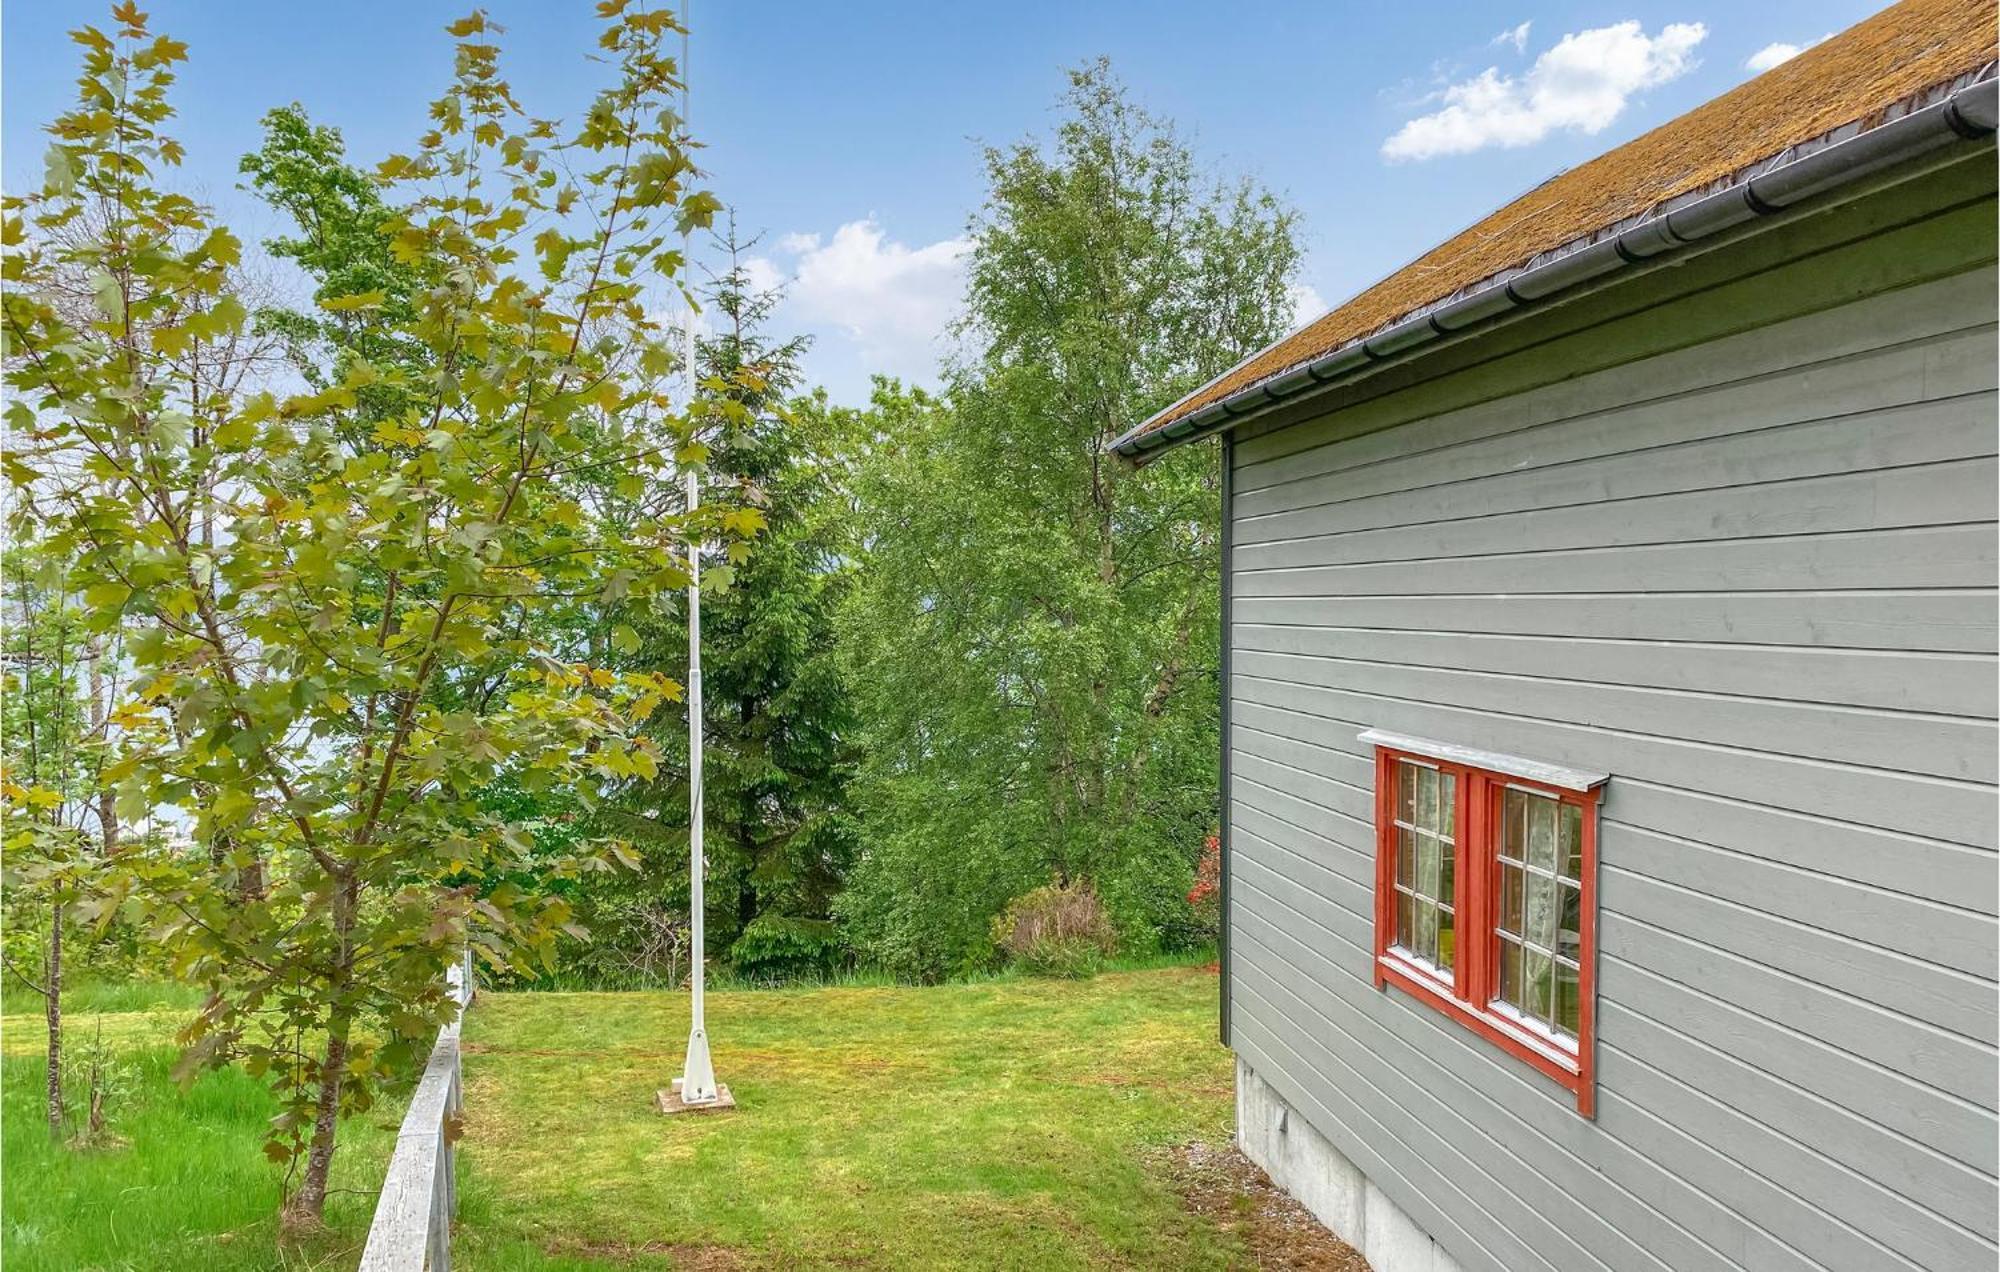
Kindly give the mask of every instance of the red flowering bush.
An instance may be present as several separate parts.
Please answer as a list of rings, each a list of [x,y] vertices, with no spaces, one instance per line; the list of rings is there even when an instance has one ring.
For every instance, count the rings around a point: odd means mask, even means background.
[[[1202,853],[1197,865],[1195,882],[1186,898],[1204,929],[1212,935],[1219,933],[1221,900],[1221,863],[1219,834],[1212,833],[1205,838]]]

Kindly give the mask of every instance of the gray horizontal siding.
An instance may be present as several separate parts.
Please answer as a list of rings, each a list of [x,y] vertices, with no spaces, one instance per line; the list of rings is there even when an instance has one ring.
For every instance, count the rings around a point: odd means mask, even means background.
[[[1522,685],[1513,702],[1515,712],[1467,708],[1378,693],[1369,694],[1253,677],[1238,669],[1231,679],[1235,701],[1275,709],[1269,732],[1328,745],[1338,729],[1382,727],[1424,738],[1483,738],[1482,747],[1588,770],[1634,775],[1664,785],[1910,834],[1994,847],[1991,788],[1900,772],[1684,738],[1663,737],[1591,722],[1555,722],[1539,717],[1532,685]]]
[[[1753,646],[1989,654],[2000,652],[2000,638],[1992,619],[1997,598],[1991,587],[1958,590],[1809,591],[1540,593],[1524,595],[1485,592],[1433,595],[1340,595],[1339,617],[1348,631],[1505,636],[1561,636],[1576,644],[1588,640],[1641,641],[1662,645],[1726,643],[1754,656]],[[1240,597],[1233,610],[1238,628],[1311,626],[1327,622],[1325,595]]]
[[[1239,573],[1234,583],[1240,597],[1404,596],[1527,593],[1798,591],[1821,593],[1832,590],[1991,589],[1997,561],[1991,522],[1762,538],[1518,553],[1494,552],[1475,557],[1349,564]]]
[[[1701,348],[1663,357],[1650,368],[1665,396],[1650,401],[1622,370],[1593,373],[1522,397],[1468,407],[1397,430],[1409,449],[1356,439],[1338,456],[1323,452],[1242,463],[1236,506],[1247,532],[1266,518],[1403,489],[1412,481],[1433,484],[1633,453],[1627,434],[1607,422],[1643,429],[1647,450],[1664,451],[1717,437],[1821,420],[1806,403],[1838,398],[1847,414],[1876,411],[1974,391],[1989,327],[1951,328],[1991,279],[1973,271],[1738,337],[1733,357],[1709,358]],[[1862,324],[1897,333],[1893,344],[1871,348]],[[1246,441],[1246,456],[1260,450]]]
[[[1232,1043],[1253,1068],[1469,1268],[1986,1269],[1996,1259],[2000,1106],[2000,856],[1996,856],[1996,383],[1991,156],[1722,251],[1464,351],[1450,374],[1388,386],[1325,417],[1250,429],[1233,446],[1230,763]],[[1613,773],[1601,817],[1598,1118],[1581,1119],[1566,1091],[1431,1011],[1372,984],[1373,759],[1354,735],[1373,726]]]
[[[1951,432],[1977,435],[1975,456],[1810,479],[1748,483],[1727,488],[1617,500],[1617,517],[1607,518],[1606,501],[1342,532],[1317,532],[1271,544],[1238,542],[1235,564],[1245,572],[1523,554],[1894,530],[1971,523],[1990,518],[2000,491],[1994,475],[1990,421],[1981,420],[1977,404],[1960,398],[1948,405]],[[1936,420],[1907,418],[1925,412],[1897,412],[1896,424],[1922,429]]]
[[[2000,675],[1991,656],[1901,651],[1887,657],[1883,652],[1672,641],[1620,642],[1591,639],[1357,629],[1306,624],[1271,625],[1248,622],[1238,616],[1238,650],[1502,675],[1539,675],[1554,665],[1564,668],[1565,678],[1601,684],[1785,700],[1799,703],[1994,718]]]
[[[1539,535],[1559,547],[1571,546],[1562,532],[1597,502],[1651,500],[1627,508],[1647,515],[1631,532],[1662,536],[1641,541],[1666,542],[1688,537],[1688,509],[1714,509],[1740,520],[1716,522],[1703,537],[1739,537],[1759,533],[1794,533],[1853,528],[1853,512],[1829,500],[1823,517],[1840,517],[1829,526],[1789,519],[1768,522],[1748,517],[1728,495],[1745,490],[1757,494],[1774,484],[1989,457],[1996,449],[1982,394],[1970,393],[1654,448],[1643,466],[1618,453],[1574,462],[1505,467],[1486,480],[1453,478],[1413,490],[1394,491],[1241,520],[1236,525],[1244,569],[1330,563],[1331,548],[1377,560],[1366,532],[1431,524],[1473,522],[1462,531],[1491,526],[1483,517],[1565,510],[1570,515],[1533,517]],[[1621,423],[1614,417],[1593,422],[1593,432],[1617,432]],[[1725,394],[1716,394],[1703,410],[1731,410]],[[1991,327],[1976,334],[1980,346],[1992,348]],[[1794,411],[1806,408],[1797,395],[1810,390],[1802,385],[1789,400]],[[1432,541],[1426,536],[1412,536],[1417,547]],[[1810,493],[1838,497],[1838,488]]]
[[[1449,703],[1499,713],[1529,712],[1546,720],[1719,745],[1992,784],[2000,774],[1992,721],[1923,713],[1832,707],[1817,703],[1706,692],[1664,690],[1582,681],[1563,675],[1482,672],[1239,650],[1232,670],[1237,676],[1295,689],[1330,689],[1382,698]],[[1543,672],[1571,670],[1559,661],[1543,664]]]

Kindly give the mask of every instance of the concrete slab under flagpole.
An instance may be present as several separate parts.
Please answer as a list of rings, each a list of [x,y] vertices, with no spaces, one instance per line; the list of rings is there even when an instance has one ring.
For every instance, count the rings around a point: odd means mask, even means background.
[[[687,1113],[715,1112],[736,1109],[736,1103],[727,1085],[717,1083],[715,1099],[696,1103],[689,1103],[682,1100],[680,1094],[681,1080],[677,1078],[670,1089],[662,1089],[657,1092],[656,1102],[660,1112],[669,1115]]]

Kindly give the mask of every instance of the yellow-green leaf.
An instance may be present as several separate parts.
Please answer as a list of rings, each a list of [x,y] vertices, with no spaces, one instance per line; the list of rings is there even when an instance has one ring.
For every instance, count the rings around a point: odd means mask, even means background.
[[[218,427],[213,434],[214,443],[217,449],[228,452],[238,452],[246,449],[256,440],[257,426],[253,421],[236,415]]]
[[[379,290],[373,290],[367,292],[324,298],[318,301],[318,305],[323,309],[336,312],[356,311],[380,308],[386,302],[386,292]]]

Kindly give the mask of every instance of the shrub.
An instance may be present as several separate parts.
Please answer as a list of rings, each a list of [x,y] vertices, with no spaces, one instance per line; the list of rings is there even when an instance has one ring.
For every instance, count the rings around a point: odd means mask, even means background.
[[[993,922],[994,942],[1009,959],[1031,974],[1072,979],[1093,976],[1116,946],[1116,934],[1101,900],[1087,881],[1043,886],[1013,899]]]
[[[607,891],[597,894],[585,892],[577,900],[577,935],[566,937],[560,948],[557,975],[512,976],[500,970],[486,973],[498,987],[578,988],[627,990],[681,987],[690,971],[691,933],[684,905],[659,896],[623,895]]]
[[[846,946],[832,921],[799,918],[767,913],[755,917],[728,949],[731,969],[745,979],[775,983],[793,979],[823,976],[845,960]]]

